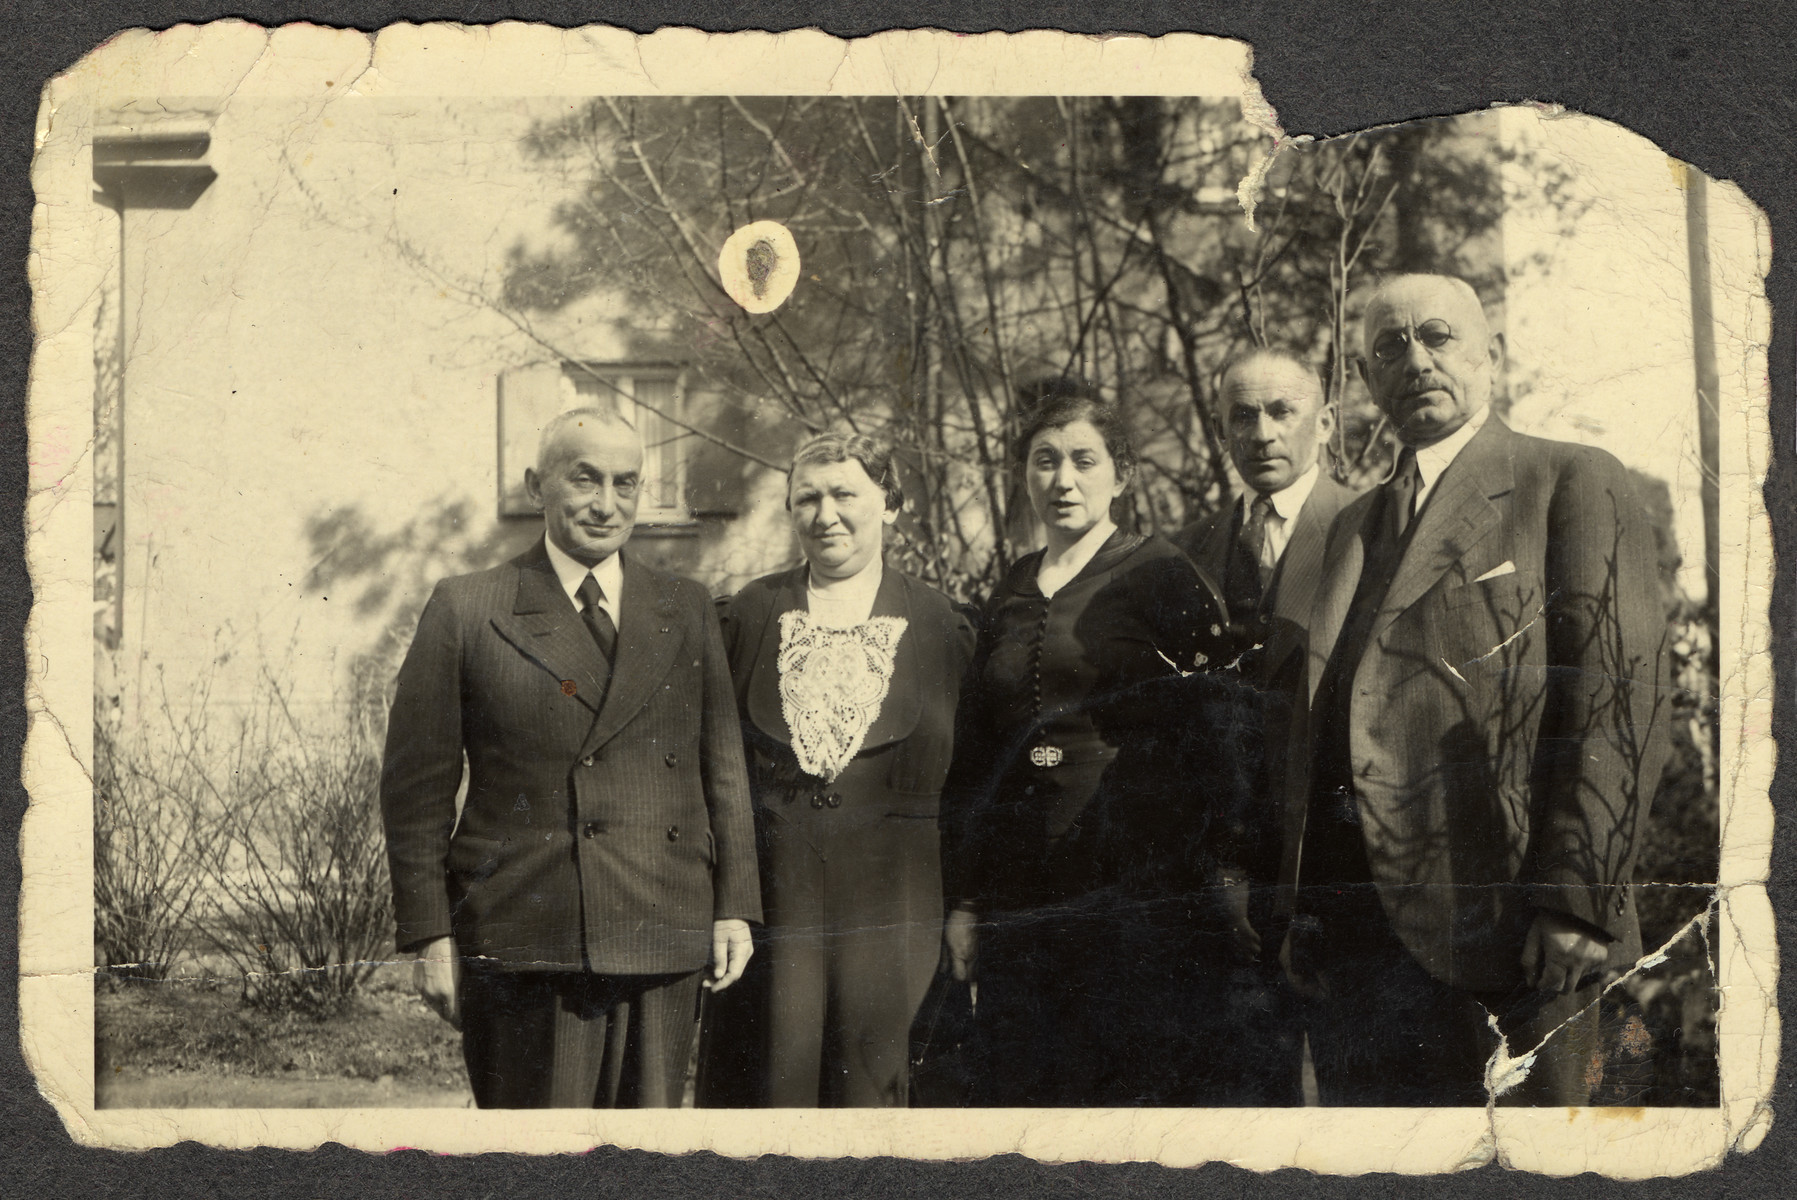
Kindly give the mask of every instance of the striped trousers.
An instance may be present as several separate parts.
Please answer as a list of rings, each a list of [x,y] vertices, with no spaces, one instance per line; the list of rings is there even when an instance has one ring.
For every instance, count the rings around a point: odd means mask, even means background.
[[[476,1102],[480,1108],[680,1107],[695,1028],[700,973],[607,976],[581,972],[514,972],[468,962],[460,982],[464,1056]]]

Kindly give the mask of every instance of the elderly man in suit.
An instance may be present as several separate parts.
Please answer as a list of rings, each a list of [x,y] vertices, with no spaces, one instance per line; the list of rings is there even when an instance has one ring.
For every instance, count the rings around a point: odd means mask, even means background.
[[[481,1108],[679,1105],[702,981],[718,990],[738,979],[752,950],[748,922],[761,919],[754,837],[734,694],[715,610],[705,589],[620,553],[634,526],[643,450],[635,431],[613,411],[587,407],[558,415],[544,431],[526,489],[544,511],[545,539],[505,565],[438,583],[398,677],[380,785],[401,950],[417,951],[416,982],[426,1002],[463,1031],[465,1061]]]
[[[1514,1057],[1539,1049],[1521,1082],[1492,1073],[1500,1103],[1584,1104],[1602,1073],[1595,1005],[1604,982],[1641,954],[1630,875],[1667,749],[1660,707],[1666,667],[1652,528],[1621,464],[1602,450],[1516,434],[1488,407],[1503,349],[1471,287],[1456,278],[1407,274],[1381,284],[1365,306],[1363,379],[1403,445],[1390,480],[1345,508],[1329,538],[1310,642],[1309,781],[1291,794],[1284,866],[1298,909],[1284,953],[1294,983],[1310,997],[1306,1021],[1323,1102],[1368,1105],[1485,1104],[1499,1034]]]
[[[1291,355],[1263,348],[1234,359],[1223,371],[1217,405],[1229,452],[1246,489],[1240,497],[1180,531],[1172,540],[1203,570],[1222,583],[1230,617],[1244,644],[1256,648],[1245,659],[1265,701],[1266,744],[1284,747],[1293,715],[1301,715],[1306,625],[1320,576],[1325,540],[1333,520],[1355,494],[1325,471],[1321,453],[1335,426],[1318,372]],[[1245,1106],[1301,1103],[1301,1029],[1271,953],[1261,956],[1263,938],[1277,935],[1274,916],[1286,758],[1268,753],[1255,781],[1252,811],[1224,814],[1215,844],[1226,863],[1220,880],[1238,957],[1261,961],[1238,963],[1220,1001],[1228,1013],[1230,1067],[1221,1071],[1224,1094]],[[1220,1044],[1206,1053],[1222,1055]]]

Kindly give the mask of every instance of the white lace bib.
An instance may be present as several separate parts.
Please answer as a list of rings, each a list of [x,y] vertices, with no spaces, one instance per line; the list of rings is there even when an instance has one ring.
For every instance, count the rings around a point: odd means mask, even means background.
[[[777,661],[783,715],[792,734],[792,744],[802,770],[831,783],[858,752],[890,688],[895,651],[908,622],[899,617],[873,617],[849,628],[831,628],[815,622],[807,611],[794,609],[780,616],[781,643]]]

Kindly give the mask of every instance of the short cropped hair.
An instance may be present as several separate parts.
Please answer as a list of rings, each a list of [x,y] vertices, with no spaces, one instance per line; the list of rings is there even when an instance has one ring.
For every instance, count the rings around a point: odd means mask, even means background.
[[[1021,428],[1013,449],[1015,461],[1020,465],[1027,464],[1030,447],[1036,436],[1046,430],[1057,429],[1082,420],[1090,423],[1102,438],[1120,479],[1127,479],[1135,470],[1137,458],[1133,442],[1119,407],[1083,380],[1063,377],[1038,384],[1033,388],[1034,402],[1024,409]]]
[[[1227,359],[1218,376],[1217,398],[1220,404],[1227,396],[1231,377],[1242,368],[1259,363],[1280,363],[1293,367],[1306,378],[1312,389],[1319,409],[1327,402],[1327,390],[1323,376],[1313,364],[1288,351],[1269,348],[1256,347]]]
[[[902,507],[904,499],[891,448],[866,435],[837,432],[825,432],[807,439],[795,452],[792,463],[793,470],[805,464],[828,464],[856,461],[884,493],[886,510],[895,511]],[[787,506],[790,508],[790,471]]]
[[[544,472],[549,465],[546,460],[555,443],[570,427],[589,424],[614,427],[625,430],[640,441],[640,436],[635,427],[613,407],[587,406],[562,411],[548,421],[541,430],[538,441],[535,468],[539,473]]]

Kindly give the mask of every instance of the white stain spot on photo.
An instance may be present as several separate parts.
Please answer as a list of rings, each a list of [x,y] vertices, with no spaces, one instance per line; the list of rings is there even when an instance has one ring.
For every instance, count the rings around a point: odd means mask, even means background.
[[[762,220],[739,227],[725,242],[719,256],[719,275],[725,290],[737,304],[750,313],[768,313],[779,307],[791,294],[801,273],[799,251],[790,231],[778,222]]]

